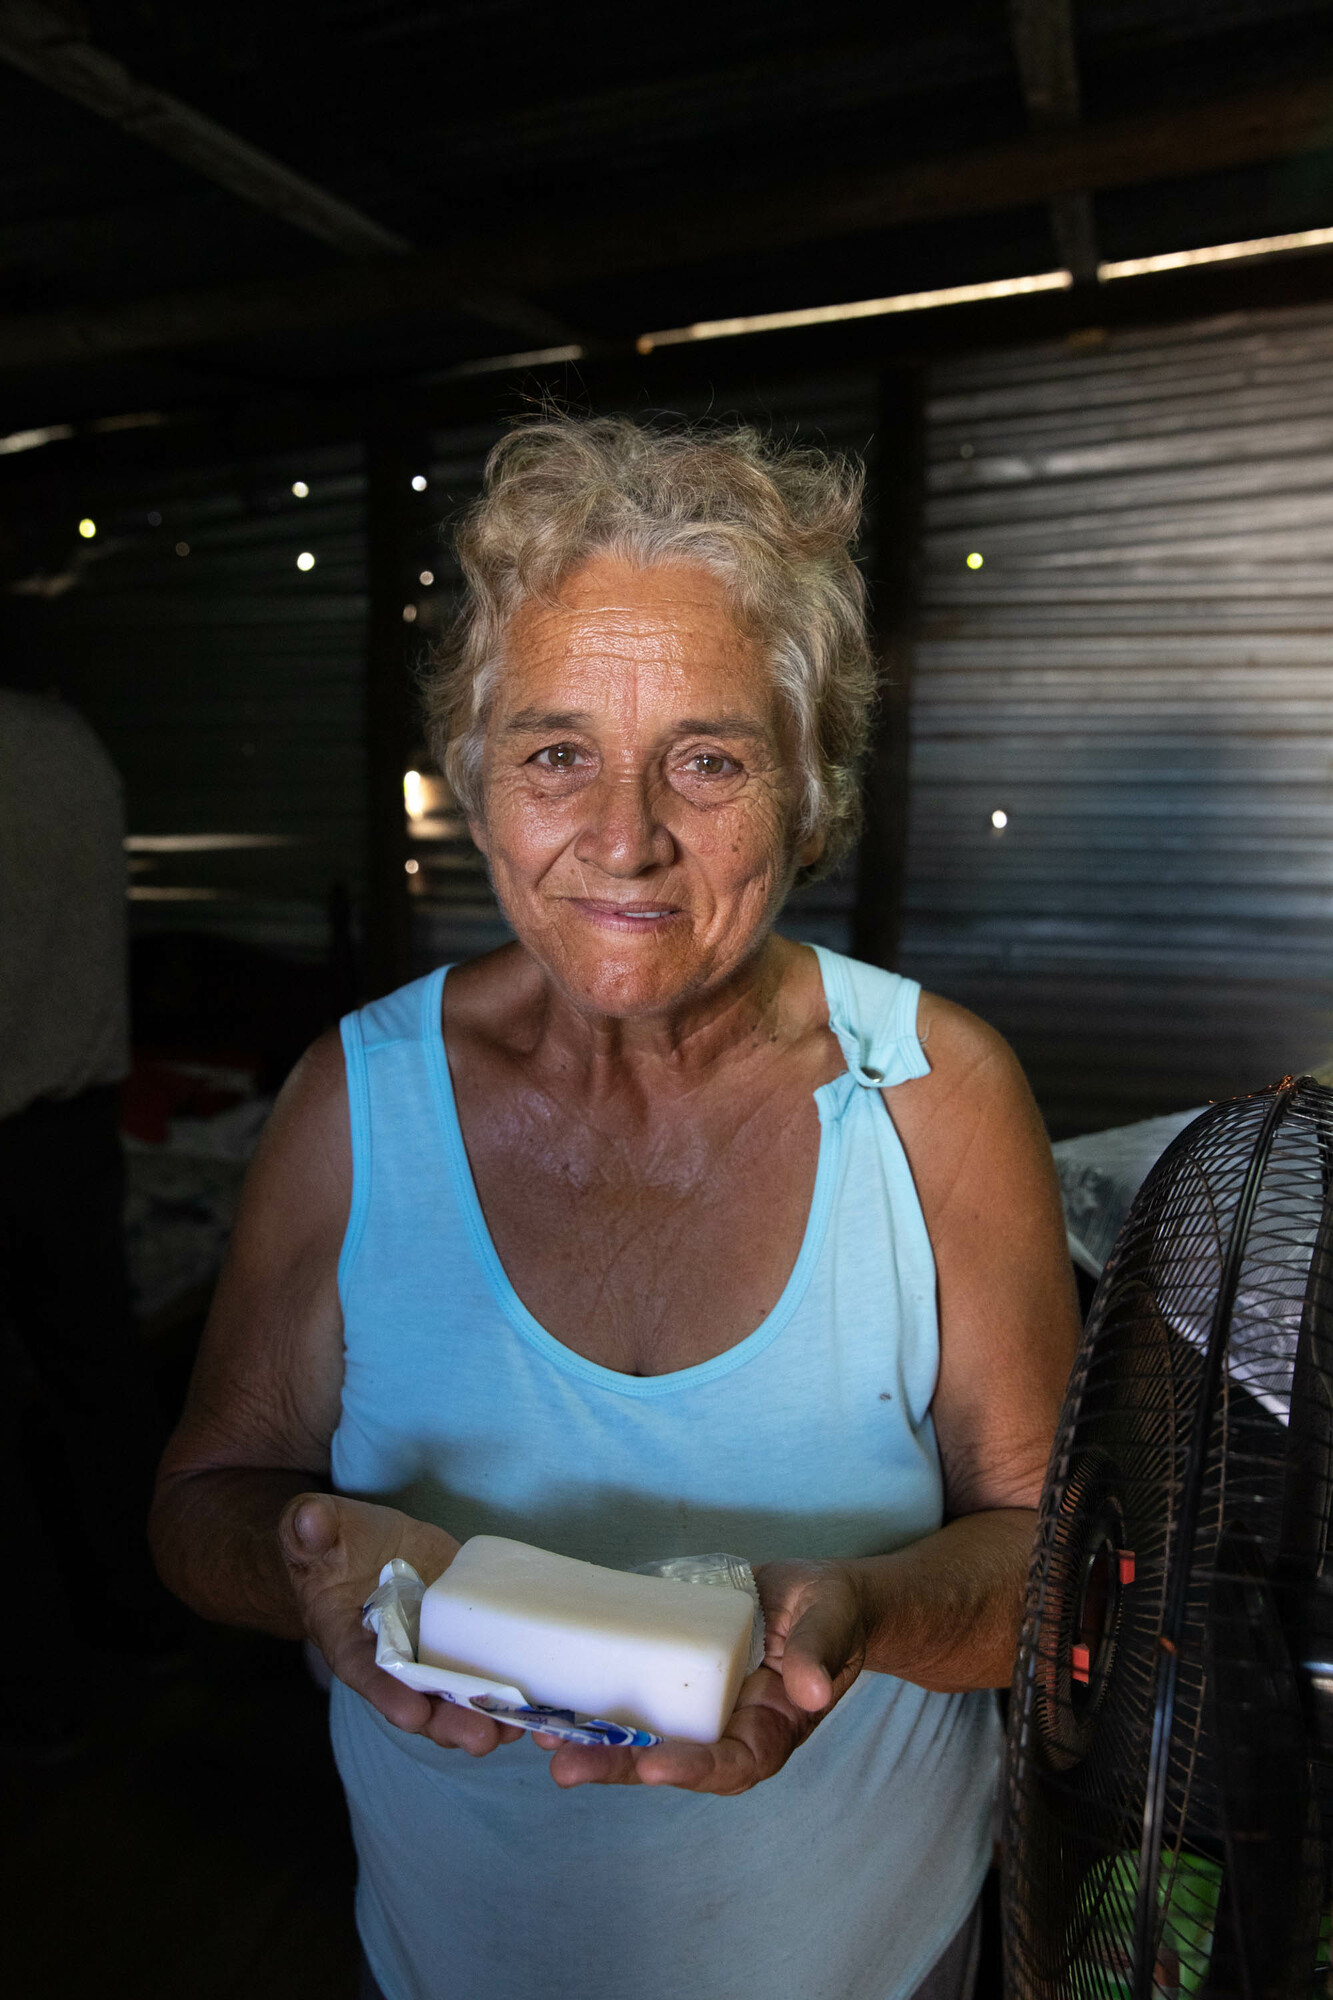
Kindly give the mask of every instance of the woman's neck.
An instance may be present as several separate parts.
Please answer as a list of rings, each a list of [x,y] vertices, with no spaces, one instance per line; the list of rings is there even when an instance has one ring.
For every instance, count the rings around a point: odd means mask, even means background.
[[[812,952],[771,934],[722,981],[701,992],[686,993],[661,1012],[618,1017],[584,1007],[519,945],[504,973],[511,1004],[490,1017],[490,1027],[546,1086],[578,1091],[583,1098],[626,1097],[658,1100],[691,1093],[723,1068],[772,1052],[812,1026],[822,988]]]

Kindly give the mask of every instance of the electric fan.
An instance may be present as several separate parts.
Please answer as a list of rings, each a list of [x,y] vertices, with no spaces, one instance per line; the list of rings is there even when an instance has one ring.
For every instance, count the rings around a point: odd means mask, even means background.
[[[1009,2000],[1279,2000],[1326,1992],[1333,1827],[1333,1248],[1333,1091],[1305,1077],[1209,1109],[1173,1141],[1138,1194],[1098,1286],[1071,1381],[1046,1480],[1010,1710],[1005,1792],[1004,1943]]]

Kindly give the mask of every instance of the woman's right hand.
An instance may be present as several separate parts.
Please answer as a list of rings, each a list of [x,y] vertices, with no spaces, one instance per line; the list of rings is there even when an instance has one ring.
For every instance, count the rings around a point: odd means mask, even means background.
[[[425,1736],[442,1747],[459,1747],[479,1757],[523,1733],[500,1725],[478,1712],[414,1691],[375,1666],[375,1637],[362,1624],[362,1606],[377,1586],[382,1566],[395,1557],[406,1559],[429,1585],[448,1567],[461,1544],[446,1532],[389,1507],[317,1492],[297,1494],[284,1509],[279,1525],[280,1546],[305,1631],[335,1675],[399,1729]]]

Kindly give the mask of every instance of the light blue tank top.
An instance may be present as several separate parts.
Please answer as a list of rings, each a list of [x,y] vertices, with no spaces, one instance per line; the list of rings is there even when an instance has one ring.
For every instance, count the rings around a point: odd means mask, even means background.
[[[929,1072],[916,1032],[917,984],[816,947],[833,1030],[849,1068],[815,1093],[822,1133],[806,1237],[780,1300],[755,1333],[708,1362],[659,1376],[630,1377],[580,1357],[541,1328],[510,1286],[486,1227],[461,1135],[441,1030],[443,969],[346,1018],[343,1028],[353,1138],[354,1194],[338,1275],[345,1325],[345,1384],[332,1455],[337,1490],[398,1505],[460,1537],[496,1532],[612,1567],[724,1548],[751,1560],[886,1553],[940,1526],[943,1488],[930,1410],[938,1364],[935,1270],[919,1200],[881,1089]],[[358,1921],[367,1958],[388,2000],[896,2000],[913,1990],[967,1915],[989,1861],[999,1730],[991,1695],[942,1695],[868,1672],[774,1778],[736,1799],[649,1788],[557,1789],[528,1737],[478,1761],[395,1730],[341,1683],[333,1688],[332,1731],[359,1854]]]

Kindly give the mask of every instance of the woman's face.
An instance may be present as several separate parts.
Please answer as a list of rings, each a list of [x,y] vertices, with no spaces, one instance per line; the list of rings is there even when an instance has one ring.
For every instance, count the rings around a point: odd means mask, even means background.
[[[763,649],[733,619],[722,583],[706,569],[681,563],[644,570],[612,557],[591,559],[566,581],[555,604],[530,603],[514,618],[488,726],[484,764],[484,819],[472,829],[488,859],[497,893],[519,938],[579,1006],[620,1017],[665,1012],[725,980],[763,938],[787,891],[795,865],[818,856],[818,837],[797,855],[790,845],[797,786]]]

